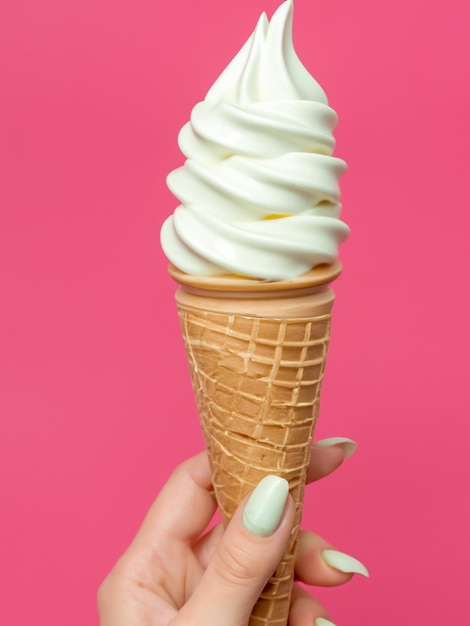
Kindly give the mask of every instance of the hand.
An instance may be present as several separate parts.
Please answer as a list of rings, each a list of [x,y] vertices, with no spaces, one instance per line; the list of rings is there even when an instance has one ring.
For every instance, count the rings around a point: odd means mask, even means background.
[[[272,574],[286,549],[294,518],[294,503],[282,485],[283,479],[272,479],[274,486],[267,493],[262,484],[241,503],[226,530],[219,525],[204,534],[217,506],[212,490],[210,470],[207,455],[202,453],[179,465],[158,496],[133,542],[101,585],[98,595],[100,626],[241,626],[247,626],[250,613],[262,589]],[[301,531],[296,558],[296,577],[308,585],[332,586],[347,582],[354,573],[368,575],[364,566],[357,560],[333,549],[323,538],[310,532]],[[356,447],[350,440],[334,439],[315,443],[307,481],[312,482],[332,473]],[[327,626],[332,624],[325,609],[295,582],[289,620],[289,626],[317,625]],[[259,521],[266,522],[260,535]],[[247,513],[243,515],[249,501]]]

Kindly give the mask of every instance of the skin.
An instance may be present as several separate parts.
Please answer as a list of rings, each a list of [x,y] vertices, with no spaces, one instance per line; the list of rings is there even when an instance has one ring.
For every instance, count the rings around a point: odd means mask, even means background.
[[[247,626],[251,609],[284,552],[293,522],[294,506],[289,496],[279,527],[270,537],[257,537],[243,527],[241,519],[245,498],[225,531],[218,525],[206,533],[207,527],[216,510],[207,455],[202,452],[177,467],[153,504],[135,538],[103,582],[98,593],[98,608],[101,626],[192,626],[199,624],[206,626]],[[329,567],[322,559],[321,552],[333,546],[313,532],[301,531],[296,560],[296,578],[307,585],[334,586],[347,582],[352,576]],[[288,626],[312,626],[316,617],[331,618],[322,605],[296,583],[294,587]],[[336,470],[344,459],[344,451],[339,445],[327,448],[316,447],[308,473],[308,482],[319,480]]]

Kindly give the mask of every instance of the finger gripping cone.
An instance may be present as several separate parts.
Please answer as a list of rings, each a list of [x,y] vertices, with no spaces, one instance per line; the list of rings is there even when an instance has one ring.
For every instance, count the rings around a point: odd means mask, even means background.
[[[314,271],[309,280],[268,282],[239,280],[235,291],[234,280],[217,278],[198,281],[173,269],[169,273],[182,284],[176,296],[181,326],[195,395],[211,466],[214,491],[226,526],[241,501],[268,473],[287,478],[295,505],[295,521],[286,553],[264,589],[252,612],[249,626],[287,626],[294,571],[295,552],[302,511],[303,496],[314,428],[317,417],[330,333],[331,313],[334,295],[327,285],[340,271],[340,266]]]

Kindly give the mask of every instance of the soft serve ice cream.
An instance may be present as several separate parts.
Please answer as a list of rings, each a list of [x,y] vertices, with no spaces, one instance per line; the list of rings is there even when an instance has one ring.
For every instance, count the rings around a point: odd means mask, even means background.
[[[317,265],[334,262],[338,255],[338,246],[348,235],[349,229],[339,218],[341,212],[339,179],[346,169],[344,161],[332,156],[335,143],[333,133],[338,119],[323,90],[300,62],[292,43],[292,0],[280,6],[269,23],[265,14],[261,16],[254,32],[209,91],[204,100],[194,107],[190,120],[181,130],[178,143],[187,159],[183,166],[171,172],[167,180],[169,188],[181,203],[163,225],[161,233],[162,248],[171,263],[184,272],[195,275],[220,275],[233,274],[268,280],[290,279],[305,273]]]

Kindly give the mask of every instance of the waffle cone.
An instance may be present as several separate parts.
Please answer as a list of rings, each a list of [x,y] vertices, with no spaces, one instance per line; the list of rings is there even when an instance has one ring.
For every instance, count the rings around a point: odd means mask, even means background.
[[[193,277],[170,267],[170,275],[181,284],[176,297],[182,332],[191,373],[192,382],[211,465],[213,486],[224,524],[228,523],[241,500],[269,473],[288,479],[295,506],[295,522],[286,553],[264,589],[252,612],[249,626],[283,626],[287,625],[294,572],[294,561],[313,431],[318,414],[321,388],[329,341],[331,316],[334,294],[328,284],[341,272],[340,263],[322,266],[294,280],[269,282],[231,277]]]

